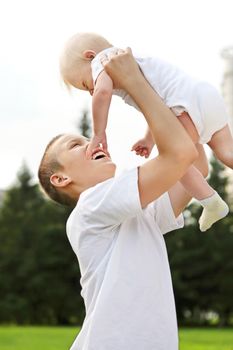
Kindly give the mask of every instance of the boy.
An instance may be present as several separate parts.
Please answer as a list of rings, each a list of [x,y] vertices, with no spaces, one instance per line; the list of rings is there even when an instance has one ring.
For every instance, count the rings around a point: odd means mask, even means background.
[[[183,222],[181,212],[191,198],[178,181],[182,177],[186,170],[197,158],[196,148],[187,134],[142,75],[129,49],[128,50],[107,63],[108,75],[133,97],[142,111],[153,135],[157,141],[159,155],[137,168],[132,169],[115,178],[115,165],[101,147],[94,148],[89,160],[85,155],[89,142],[84,137],[75,135],[60,135],[49,144],[42,159],[39,171],[40,182],[50,197],[62,203],[71,203],[76,205],[67,222],[67,234],[72,247],[77,256],[80,265],[82,293],[85,305],[86,316],[81,330],[70,350],[101,350],[105,349],[120,350],[178,350],[177,326],[173,291],[167,254],[163,236],[167,232],[183,226]],[[169,141],[165,141],[169,134],[168,125],[174,129]],[[108,62],[108,58],[103,61]]]

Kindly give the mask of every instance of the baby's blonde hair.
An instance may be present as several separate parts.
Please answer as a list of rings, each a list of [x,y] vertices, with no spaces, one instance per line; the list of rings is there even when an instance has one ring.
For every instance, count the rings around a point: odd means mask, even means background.
[[[66,43],[64,48],[60,56],[60,70],[61,78],[69,90],[72,84],[70,82],[70,81],[75,69],[78,69],[79,65],[85,63],[83,62],[89,60],[82,55],[85,50],[92,50],[98,53],[103,50],[112,46],[105,38],[97,34],[89,32],[82,33],[77,33],[70,38]]]

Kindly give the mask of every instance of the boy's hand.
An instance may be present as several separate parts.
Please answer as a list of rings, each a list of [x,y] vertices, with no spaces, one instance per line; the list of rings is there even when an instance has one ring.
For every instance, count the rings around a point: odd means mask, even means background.
[[[105,55],[107,54],[101,56],[101,62],[104,68],[107,73],[111,78],[114,83],[114,87],[123,89],[130,93],[131,87],[137,85],[137,79],[141,80],[143,77],[140,70],[138,65],[132,54],[131,48],[126,48],[126,50],[119,49],[114,53],[110,55]]]
[[[134,151],[135,151],[136,154],[141,156],[142,157],[148,158],[151,152],[154,145],[153,141],[147,139],[147,138],[143,138],[139,140],[133,145],[131,150]]]
[[[94,149],[99,148],[101,143],[101,147],[104,152],[108,155],[109,153],[108,154],[107,142],[106,133],[105,133],[101,136],[94,135],[91,139],[89,144],[87,148],[86,155],[88,159],[91,159]]]

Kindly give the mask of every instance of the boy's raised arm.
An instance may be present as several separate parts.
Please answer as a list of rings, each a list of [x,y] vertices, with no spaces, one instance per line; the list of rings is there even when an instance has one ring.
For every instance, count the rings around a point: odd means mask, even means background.
[[[123,53],[112,57],[110,61],[107,57],[102,60],[105,69],[115,83],[128,92],[140,108],[148,124],[158,149],[158,156],[139,167],[139,191],[142,208],[157,198],[163,193],[167,191],[183,176],[187,169],[196,159],[198,154],[194,144],[184,129],[167,106],[163,102],[143,76],[136,62],[133,57],[130,48]]]

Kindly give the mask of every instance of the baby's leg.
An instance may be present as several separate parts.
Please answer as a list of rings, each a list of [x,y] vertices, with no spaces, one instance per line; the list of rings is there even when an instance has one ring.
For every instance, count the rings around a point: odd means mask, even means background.
[[[183,126],[187,132],[194,143],[197,144],[199,140],[199,136],[196,128],[192,120],[187,112],[183,112],[182,114],[178,116],[178,119],[179,121]]]
[[[205,179],[200,171],[193,165],[191,165],[188,169],[183,177],[182,177],[180,181],[182,184],[186,189],[191,196],[199,201],[212,196],[215,192]]]
[[[187,190],[188,188],[188,191],[190,195],[198,200],[203,200],[201,199],[207,198],[214,194],[215,191],[212,188],[207,182],[202,175],[195,166],[191,165],[185,174],[182,179],[182,183]],[[187,112],[183,112],[179,117],[178,115],[178,119],[185,129],[191,138],[196,145],[199,139],[199,136],[195,127],[188,113]]]
[[[188,193],[193,197],[197,199],[204,208],[201,216],[199,220],[200,230],[205,231],[211,227],[214,223],[223,218],[228,214],[229,210],[228,206],[222,199],[213,189],[207,182],[197,168],[192,164],[188,169],[184,176],[182,177],[180,181],[185,188]]]
[[[225,126],[225,127],[218,131],[213,135],[211,139],[208,143],[209,146],[213,151],[217,158],[227,166],[233,169],[233,138],[230,129],[228,125]]]
[[[180,181],[186,189],[189,194],[200,202],[200,203],[204,208],[201,216],[199,220],[200,228],[201,231],[205,231],[211,227],[214,223],[227,215],[229,211],[229,209],[227,205],[208,183],[203,176],[194,165],[190,166],[185,174]],[[198,142],[199,136],[195,127],[188,113],[184,112],[178,119],[182,124],[195,144]]]

